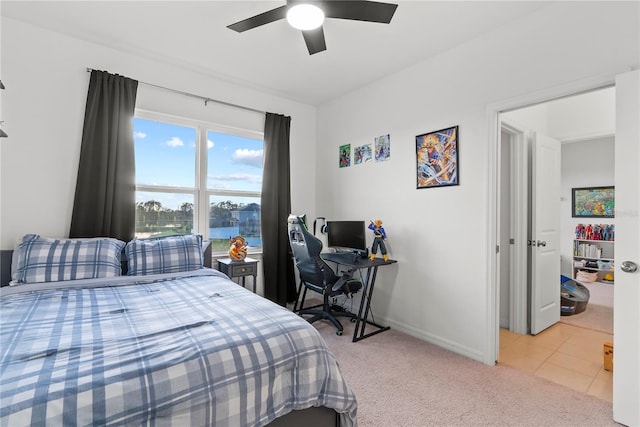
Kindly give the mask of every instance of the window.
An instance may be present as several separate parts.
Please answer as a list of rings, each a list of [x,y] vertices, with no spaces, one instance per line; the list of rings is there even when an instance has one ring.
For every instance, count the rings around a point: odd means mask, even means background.
[[[238,235],[245,237],[251,251],[261,249],[260,202],[263,172],[263,138],[261,133],[230,128],[203,122],[137,111],[134,121],[135,158],[136,174],[136,237],[149,237],[174,234],[189,233],[201,234],[211,240],[213,252],[227,252],[229,238]]]

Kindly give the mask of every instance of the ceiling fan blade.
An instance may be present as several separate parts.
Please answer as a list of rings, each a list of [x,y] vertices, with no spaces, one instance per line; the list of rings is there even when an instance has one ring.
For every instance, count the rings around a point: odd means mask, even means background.
[[[260,14],[227,26],[228,28],[238,32],[242,32],[254,28],[279,20],[286,18],[287,6],[285,5]]]
[[[397,4],[386,3],[373,1],[322,1],[321,5],[326,17],[353,20],[382,23],[389,24],[398,6]]]
[[[326,50],[325,38],[324,37],[323,27],[321,26],[316,29],[302,31],[303,36],[308,49],[310,55]]]

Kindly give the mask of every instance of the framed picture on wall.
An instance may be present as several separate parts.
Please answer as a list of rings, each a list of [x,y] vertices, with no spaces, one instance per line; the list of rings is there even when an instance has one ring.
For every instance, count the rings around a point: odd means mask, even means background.
[[[601,187],[572,188],[572,217],[583,217],[610,218],[614,218],[614,205],[615,199],[614,186],[605,186]]]
[[[458,126],[452,127],[416,136],[416,143],[417,189],[459,185],[458,148]]]

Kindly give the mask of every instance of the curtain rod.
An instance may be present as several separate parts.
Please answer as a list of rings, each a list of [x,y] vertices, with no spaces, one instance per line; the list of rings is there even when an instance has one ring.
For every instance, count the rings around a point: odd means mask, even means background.
[[[265,115],[267,112],[256,109],[223,101],[210,98],[174,89],[161,86],[154,84],[141,81],[138,81],[138,83],[168,91],[186,96],[192,97],[200,99],[204,101],[205,106],[207,106],[208,102],[212,102],[216,103],[257,113]],[[94,69],[88,68],[85,70],[90,73]]]

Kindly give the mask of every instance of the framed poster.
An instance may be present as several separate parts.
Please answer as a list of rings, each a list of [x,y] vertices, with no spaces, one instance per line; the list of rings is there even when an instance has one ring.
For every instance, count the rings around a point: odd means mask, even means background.
[[[416,136],[416,143],[417,189],[459,185],[458,148],[458,126],[452,127]]]
[[[615,197],[614,186],[605,186],[601,187],[572,188],[572,217],[584,217],[607,218],[614,218],[614,213]]]

